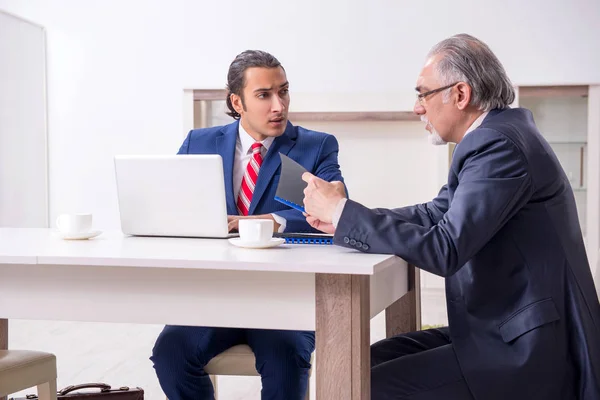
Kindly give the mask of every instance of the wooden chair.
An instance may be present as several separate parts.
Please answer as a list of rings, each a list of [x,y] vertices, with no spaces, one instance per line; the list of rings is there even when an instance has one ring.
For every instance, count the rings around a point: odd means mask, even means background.
[[[56,400],[57,394],[56,380],[57,376],[56,357],[52,354],[42,352],[21,350],[0,350],[0,398],[22,390],[37,386],[39,400]]]
[[[215,389],[215,400],[217,400],[217,375],[230,376],[260,376],[255,366],[256,363],[254,354],[248,345],[236,345],[221,353],[212,359],[204,368],[205,372],[209,374]],[[310,382],[306,392],[305,400],[310,400]],[[312,369],[308,372],[310,377]]]

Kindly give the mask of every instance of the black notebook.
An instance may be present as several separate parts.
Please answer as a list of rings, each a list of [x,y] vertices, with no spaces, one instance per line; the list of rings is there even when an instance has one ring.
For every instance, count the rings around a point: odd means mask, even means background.
[[[282,164],[281,169],[281,174],[274,199],[290,207],[302,212],[305,212],[303,204],[304,192],[304,188],[308,185],[302,180],[302,176],[306,169],[295,161],[279,152]]]

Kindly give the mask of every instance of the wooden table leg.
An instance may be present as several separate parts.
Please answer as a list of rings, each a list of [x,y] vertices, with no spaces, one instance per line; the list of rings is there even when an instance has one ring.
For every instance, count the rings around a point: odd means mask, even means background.
[[[6,319],[0,319],[0,350],[7,350],[8,348],[8,320]],[[6,400],[6,397],[0,397],[0,400]]]
[[[316,274],[316,386],[317,400],[370,400],[370,277],[338,274]]]
[[[408,332],[419,330],[421,329],[421,299],[420,276],[419,269],[410,264],[408,269],[409,287],[409,291],[402,297],[386,308],[386,336],[387,338]]]
[[[8,348],[8,320],[6,319],[0,319],[0,350],[7,350]]]

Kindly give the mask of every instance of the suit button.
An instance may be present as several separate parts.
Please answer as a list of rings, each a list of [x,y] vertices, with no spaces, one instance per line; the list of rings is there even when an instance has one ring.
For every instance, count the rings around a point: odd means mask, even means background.
[[[356,247],[358,248],[362,248],[362,244],[363,246],[362,242],[358,241],[356,243]]]
[[[363,244],[362,247],[362,249],[366,251],[367,250],[370,248],[367,244]]]
[[[349,244],[353,246],[356,245],[356,240],[354,239],[350,239],[350,240]]]
[[[344,243],[348,244],[350,241],[351,240],[347,237],[344,237]]]

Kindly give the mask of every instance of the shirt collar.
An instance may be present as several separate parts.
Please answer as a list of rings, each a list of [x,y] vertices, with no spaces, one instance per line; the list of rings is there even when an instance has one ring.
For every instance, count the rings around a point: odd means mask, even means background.
[[[479,127],[482,123],[487,115],[488,115],[489,111],[487,112],[485,112],[478,117],[467,130],[464,135],[463,138],[469,133]]]
[[[242,152],[242,154],[248,154],[251,150],[251,146],[257,141],[249,135],[240,122],[239,125],[238,140],[240,141]],[[273,142],[274,138],[275,137],[268,137],[260,143],[265,147],[266,152]]]

